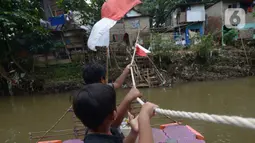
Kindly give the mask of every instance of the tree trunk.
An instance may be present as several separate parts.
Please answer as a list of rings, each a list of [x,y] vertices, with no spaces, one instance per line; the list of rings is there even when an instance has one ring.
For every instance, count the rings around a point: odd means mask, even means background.
[[[9,95],[10,93],[9,94],[8,81],[12,80],[8,77],[8,76],[3,66],[0,64],[0,78],[1,82],[0,82],[2,89],[0,89],[0,91],[3,90],[4,95]]]
[[[27,73],[27,72],[15,59],[12,54],[11,54],[11,58],[12,60],[16,65],[22,72]],[[7,37],[6,38],[6,34],[5,36],[6,44],[9,51],[11,53],[12,49],[11,51],[11,46],[9,45],[9,41]]]
[[[28,73],[15,59],[12,54],[11,57],[12,60],[19,69],[24,73]]]

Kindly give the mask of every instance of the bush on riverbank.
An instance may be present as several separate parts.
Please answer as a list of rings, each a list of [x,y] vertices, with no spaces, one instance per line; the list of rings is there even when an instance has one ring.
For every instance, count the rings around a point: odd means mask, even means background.
[[[153,59],[156,65],[162,72],[165,76],[169,84],[173,85],[171,84],[178,82],[198,81],[213,80],[218,80],[241,77],[252,75],[251,57],[255,50],[251,47],[249,48],[237,47],[229,46],[223,47],[217,46],[210,35],[202,37],[200,44],[195,45],[188,48],[188,49],[183,47],[173,48],[153,49]],[[82,86],[81,69],[81,65],[78,63],[72,63],[70,64],[51,66],[47,68],[39,69],[37,70],[37,74],[41,75],[47,81],[44,89],[48,91],[58,92],[71,90],[72,89],[76,89]],[[113,81],[120,75],[122,71],[117,68],[110,68],[109,71],[109,82]]]
[[[42,79],[43,79],[47,82],[51,82],[66,81],[80,81],[82,77],[81,74],[81,65],[78,63],[68,63],[69,64],[50,65],[52,66],[44,67],[40,67],[35,68],[35,74]]]
[[[154,55],[154,60],[155,64],[165,71],[165,74],[168,78],[168,83],[179,82],[195,81],[214,80],[220,80],[230,78],[243,77],[247,76],[252,75],[251,70],[252,67],[250,61],[251,58],[250,53],[252,53],[252,49],[246,51],[246,55],[243,50],[238,49],[234,47],[229,48],[231,49],[212,49],[208,55],[208,59],[205,63],[205,59],[201,56],[199,52],[191,50],[184,50],[176,52],[177,51],[170,51],[162,53],[158,53]]]

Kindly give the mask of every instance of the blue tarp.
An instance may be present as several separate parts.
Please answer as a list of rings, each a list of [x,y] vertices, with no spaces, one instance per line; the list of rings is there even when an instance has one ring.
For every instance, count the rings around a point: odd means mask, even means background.
[[[50,17],[49,20],[50,24],[51,22],[51,26],[53,26],[61,25],[65,24],[65,19],[64,15],[64,14],[57,17]]]
[[[186,27],[186,29],[185,33],[186,31],[185,35],[186,43],[188,46],[191,42],[191,40],[189,38],[189,30],[195,30],[195,29],[199,30],[200,36],[204,35],[204,30],[203,23],[198,23],[194,24],[191,24]]]

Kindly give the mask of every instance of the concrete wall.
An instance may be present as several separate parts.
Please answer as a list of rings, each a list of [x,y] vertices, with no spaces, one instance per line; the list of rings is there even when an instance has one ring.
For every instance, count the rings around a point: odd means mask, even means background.
[[[140,29],[142,30],[140,35],[141,39],[143,35],[145,35],[150,32],[150,18],[148,17],[136,17],[132,18],[127,18],[125,19],[121,22],[116,24],[110,31],[110,37],[112,42],[113,40],[113,35],[120,35],[117,37],[123,37],[126,32],[129,36],[129,40],[131,45],[133,45],[133,44],[136,40],[138,30],[138,26],[140,25]],[[119,41],[118,39],[117,41]]]
[[[253,28],[249,29],[241,29],[239,32],[239,36],[238,38],[248,39],[252,39],[253,37],[254,25]],[[246,24],[249,25],[255,24],[255,18],[253,17],[253,13],[246,13],[245,17],[246,19]],[[237,3],[237,8],[238,7],[240,7],[240,4],[239,6],[238,2],[234,1],[235,2],[224,2],[223,7],[223,11],[225,11],[228,7],[228,6],[232,4]],[[224,20],[224,15],[223,18]]]
[[[224,15],[223,17],[223,12],[222,7],[224,7],[224,5],[222,1],[219,2],[206,9],[206,19],[205,30],[205,34],[214,33],[219,37],[221,37],[221,32],[216,32],[222,30],[222,22]]]
[[[255,16],[254,18],[253,13],[246,13],[246,23],[255,23]]]
[[[190,6],[190,9],[187,8],[186,11],[186,21],[188,22],[192,22],[205,21],[205,6],[202,4],[198,5],[194,5]]]
[[[207,9],[206,8],[206,13],[208,17],[212,17],[210,16],[217,17],[222,17],[224,20],[224,14],[225,10],[229,7],[228,6],[236,3],[237,5],[237,7],[239,7],[238,3],[234,1],[235,2],[224,2],[223,5],[221,0],[220,2],[219,2],[212,6]],[[246,13],[246,23],[255,23],[255,18],[253,17],[253,13]],[[222,10],[220,9],[223,8]],[[221,7],[222,6],[224,7]]]
[[[221,9],[222,1],[221,1],[217,3],[207,9],[206,8],[206,13],[208,17],[212,17],[210,16],[215,17],[221,17],[222,13]]]
[[[141,37],[143,33],[149,33],[150,31],[150,24],[149,17],[136,17],[138,18],[133,18],[127,19],[124,21],[125,25],[126,32],[129,34],[129,38],[131,46],[136,40],[138,28],[133,25],[133,23],[136,23],[134,22],[139,21],[141,32]]]
[[[171,14],[171,18],[169,18],[171,22],[170,21],[171,27],[176,27],[177,25],[177,13],[178,9],[177,9]],[[175,18],[175,16],[176,16],[176,17]]]
[[[121,36],[122,34],[122,36],[126,33],[124,27],[124,22],[122,21],[120,22],[119,22],[110,29],[110,42],[113,42],[113,35],[119,35],[117,37]],[[120,40],[118,39],[114,39],[118,41]]]

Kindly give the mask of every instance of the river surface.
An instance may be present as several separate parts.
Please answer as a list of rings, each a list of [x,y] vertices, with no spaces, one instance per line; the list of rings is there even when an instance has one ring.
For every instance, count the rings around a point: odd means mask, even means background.
[[[248,117],[255,117],[255,80],[254,76],[249,78],[223,81],[205,82],[191,83],[176,85],[172,88],[166,88],[144,89],[141,90],[146,99],[157,104],[162,108],[185,111],[196,112],[203,112],[211,114],[234,115]],[[5,97],[0,97],[0,143],[25,143],[29,142],[29,137],[28,133],[31,132],[44,131],[49,129],[63,114],[70,105],[69,98],[70,93],[64,94],[27,96]],[[246,129],[242,128],[225,125],[211,123],[192,120],[183,120],[184,124],[188,124],[205,136],[205,138],[207,143],[255,143],[255,130]],[[73,124],[71,119],[71,115],[67,115],[59,124],[55,129],[71,129]],[[154,127],[158,127],[159,124],[167,123],[170,121],[165,118],[154,118],[151,123]],[[118,101],[120,101],[128,90],[117,90],[118,94]],[[61,140],[63,137],[59,137]]]

